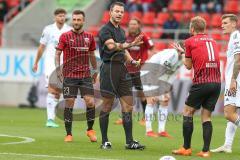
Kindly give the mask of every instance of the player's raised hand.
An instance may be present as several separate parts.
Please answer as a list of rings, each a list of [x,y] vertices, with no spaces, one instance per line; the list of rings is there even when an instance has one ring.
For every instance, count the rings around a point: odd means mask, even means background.
[[[183,53],[185,52],[184,48],[181,47],[179,43],[173,43],[170,45],[178,51],[178,52]]]
[[[32,68],[32,70],[35,74],[37,72],[38,68],[38,64],[34,64]]]
[[[143,39],[143,35],[142,34],[140,35],[134,39],[134,40],[131,44],[134,46],[138,46],[144,43],[142,39]]]

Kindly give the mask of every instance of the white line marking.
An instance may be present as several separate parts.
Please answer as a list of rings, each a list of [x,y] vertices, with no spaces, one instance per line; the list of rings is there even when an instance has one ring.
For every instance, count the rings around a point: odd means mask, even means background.
[[[121,160],[119,159],[110,159],[102,158],[104,159],[98,158],[94,158],[80,157],[76,157],[60,156],[53,156],[49,155],[33,154],[29,154],[13,153],[0,153],[0,155],[8,155],[21,156],[25,156],[36,157],[51,158],[57,158],[68,159],[72,159],[87,160]]]
[[[23,141],[17,142],[12,142],[4,143],[0,143],[2,145],[7,145],[18,144],[31,143],[35,141],[35,139],[27,137],[15,136],[3,134],[0,134],[0,137],[9,137],[14,138],[25,139]]]

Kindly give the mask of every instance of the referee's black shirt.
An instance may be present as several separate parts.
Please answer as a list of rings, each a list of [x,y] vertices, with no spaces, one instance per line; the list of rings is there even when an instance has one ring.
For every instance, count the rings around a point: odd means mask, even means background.
[[[125,51],[110,51],[106,45],[104,44],[106,40],[112,39],[117,43],[124,43],[126,40],[125,32],[119,25],[117,28],[109,21],[107,24],[102,27],[99,33],[99,48],[101,60],[106,63],[112,61],[116,62],[120,62],[124,63],[124,57]]]

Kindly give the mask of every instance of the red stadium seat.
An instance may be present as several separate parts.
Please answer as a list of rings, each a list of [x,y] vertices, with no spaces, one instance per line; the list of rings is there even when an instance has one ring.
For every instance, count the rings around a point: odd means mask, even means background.
[[[129,21],[129,13],[127,12],[125,12],[121,22],[122,25],[127,25]]]
[[[7,0],[7,4],[9,8],[12,8],[18,6],[20,4],[20,0]]]
[[[205,22],[210,22],[210,15],[207,13],[200,13],[197,15],[205,19],[207,21]]]
[[[226,4],[224,6],[224,12],[229,13],[238,13],[238,1],[236,0],[226,0],[225,2]]]
[[[92,26],[88,28],[88,32],[92,33],[94,37],[97,37],[98,36],[99,28],[101,27],[97,26]]]
[[[192,11],[192,9],[193,1],[191,0],[185,0],[183,7],[182,5],[182,10],[185,11]]]
[[[160,51],[161,50],[166,49],[167,46],[165,42],[156,42],[154,43],[155,49]]]
[[[177,12],[173,14],[175,15],[174,16],[177,21],[180,22],[183,16],[182,12]]]
[[[216,13],[212,15],[212,18],[210,23],[212,27],[220,27],[221,25],[221,16],[223,15],[219,14]]]
[[[151,36],[152,39],[159,39],[161,37],[162,33],[163,32],[153,32]]]
[[[166,13],[162,12],[163,13],[158,13],[156,21],[156,25],[157,24],[162,26],[167,19],[168,19],[169,15],[170,14]]]
[[[169,4],[168,9],[171,11],[183,11],[183,1],[181,0],[173,0],[175,1],[171,1],[173,2]]]
[[[103,16],[101,22],[103,24],[107,23],[108,22],[110,18],[109,11],[104,11]]]
[[[144,27],[143,33],[150,37],[152,37],[153,32],[155,28],[150,26],[145,26],[147,27]]]
[[[214,40],[221,40],[222,38],[222,34],[218,33],[212,33],[211,36]]]
[[[155,24],[154,19],[155,21],[155,13],[153,12],[147,12],[143,15],[142,22],[143,24],[148,25],[154,25]]]
[[[130,15],[131,19],[133,17],[135,17],[139,19],[143,18],[142,17],[142,12],[136,11],[134,13],[133,11]]]

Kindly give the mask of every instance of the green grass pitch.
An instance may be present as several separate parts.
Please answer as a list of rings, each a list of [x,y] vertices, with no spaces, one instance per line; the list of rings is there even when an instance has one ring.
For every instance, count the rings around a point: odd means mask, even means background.
[[[22,144],[3,145],[3,143],[16,142],[21,141],[21,139],[14,137],[8,137],[0,136],[0,160],[59,160],[64,159],[68,160],[75,159],[98,160],[103,159],[138,160],[159,160],[159,158],[165,155],[171,155],[171,150],[178,148],[182,143],[182,132],[181,125],[182,127],[181,118],[178,122],[172,120],[167,122],[167,131],[174,137],[173,139],[163,138],[149,138],[145,136],[145,129],[137,123],[136,116],[134,119],[134,137],[148,147],[143,151],[130,151],[124,149],[125,139],[123,127],[112,124],[118,117],[117,112],[111,114],[109,130],[108,134],[113,146],[113,150],[103,150],[99,149],[101,141],[98,118],[96,121],[94,127],[96,129],[99,140],[97,143],[90,143],[85,134],[86,122],[73,122],[73,130],[74,142],[70,143],[64,143],[63,139],[65,135],[63,121],[58,119],[57,122],[62,126],[59,128],[45,128],[45,110],[41,109],[23,109],[0,107],[0,134],[27,137],[35,139],[35,142]],[[202,144],[202,133],[200,119],[201,118],[197,117],[194,120],[194,131],[192,143],[193,152],[193,156],[189,157],[173,156],[178,160],[198,160],[202,159],[195,156],[196,153],[201,150]],[[226,120],[221,116],[213,117],[213,135],[211,148],[217,147],[223,144],[226,124]],[[220,153],[211,155],[211,160],[240,160],[240,141],[239,130],[235,137],[232,154],[226,154]],[[154,129],[157,130],[157,122],[154,122]]]

